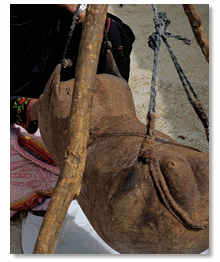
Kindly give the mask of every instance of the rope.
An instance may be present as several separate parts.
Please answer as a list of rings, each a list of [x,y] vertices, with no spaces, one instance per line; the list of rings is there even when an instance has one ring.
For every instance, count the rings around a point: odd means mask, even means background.
[[[150,104],[149,102],[148,115],[153,109],[153,112],[156,112],[156,82],[157,66],[158,56],[160,48],[161,42],[160,37],[157,33],[153,33],[149,38],[149,45],[153,50],[154,48],[154,61],[152,78],[151,83]]]
[[[166,46],[170,54],[181,81],[187,94],[189,100],[192,105],[193,105],[193,101],[190,94],[189,90],[187,86],[188,85],[196,100],[199,100],[193,88],[187,78],[171,48],[167,40],[167,37],[173,37],[178,40],[182,40],[187,45],[191,44],[191,40],[187,38],[167,32],[167,29],[170,24],[171,23],[169,17],[168,19],[165,12],[160,12],[158,15],[155,5],[152,5],[152,6],[154,13],[154,18],[153,18],[155,26],[156,32],[155,32],[149,37],[148,46],[154,50],[154,59],[153,72],[151,86],[151,93],[149,106],[148,111],[148,115],[151,111],[155,112],[156,102],[156,82],[157,64],[159,49],[160,51],[161,40],[161,38],[166,45]]]
[[[190,103],[193,107],[198,116],[202,122],[206,131],[207,138],[209,141],[209,129],[208,131],[209,126],[208,119],[203,109],[199,99],[196,93],[188,79],[174,54],[172,49],[167,40],[167,37],[172,37],[176,39],[184,42],[185,44],[190,45],[191,44],[191,40],[185,37],[167,32],[167,29],[171,22],[167,17],[165,12],[160,12],[158,15],[155,5],[152,4],[154,14],[154,18],[153,18],[155,26],[156,32],[152,33],[148,40],[148,46],[154,50],[154,58],[153,71],[151,85],[151,89],[150,100],[148,110],[148,119],[151,111],[156,112],[156,79],[157,67],[158,55],[160,48],[161,42],[161,38],[166,46],[171,56],[173,62],[183,86],[188,98]]]
[[[156,101],[156,80],[157,66],[158,56],[161,44],[161,38],[166,46],[170,54],[179,76],[187,95],[190,102],[194,108],[197,114],[203,123],[206,131],[207,139],[209,138],[208,121],[207,116],[206,116],[199,100],[193,88],[188,80],[170,46],[167,40],[167,37],[174,37],[175,39],[182,40],[185,44],[189,44],[192,42],[186,38],[179,35],[175,35],[170,33],[166,31],[171,21],[166,17],[166,13],[159,13],[158,15],[155,5],[152,5],[154,13],[154,20],[156,32],[152,33],[149,39],[148,45],[154,50],[154,61],[152,78],[151,85],[151,90],[150,99],[147,117],[147,134],[142,142],[140,150],[138,159],[144,164],[149,166],[149,171],[157,189],[159,195],[165,206],[173,216],[179,220],[182,224],[188,228],[198,230],[205,229],[208,225],[208,221],[197,222],[190,218],[189,214],[176,202],[175,197],[173,197],[167,184],[162,172],[161,172],[154,148],[155,144],[154,128],[156,119],[155,113]],[[196,100],[194,103],[190,92],[191,91]]]

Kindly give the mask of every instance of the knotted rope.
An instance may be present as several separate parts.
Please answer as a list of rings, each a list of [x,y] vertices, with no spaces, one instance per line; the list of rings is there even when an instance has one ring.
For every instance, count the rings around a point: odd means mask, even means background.
[[[149,37],[148,42],[149,47],[154,50],[154,58],[153,71],[151,83],[151,91],[149,104],[147,118],[147,133],[146,138],[142,145],[140,153],[141,159],[146,162],[144,155],[146,156],[146,152],[152,149],[152,142],[148,143],[149,137],[153,136],[152,126],[153,128],[156,120],[155,112],[156,114],[156,80],[157,68],[158,56],[160,49],[162,39],[166,46],[171,56],[173,62],[183,86],[188,98],[190,103],[193,107],[198,116],[202,122],[205,129],[207,140],[209,140],[209,122],[199,99],[196,93],[188,79],[174,54],[172,49],[167,40],[167,37],[172,37],[183,42],[188,45],[191,45],[191,40],[185,37],[178,35],[173,34],[167,31],[167,29],[171,22],[167,17],[165,12],[160,12],[158,15],[155,5],[152,5],[154,16],[153,20],[155,25],[155,32]],[[154,140],[151,137],[150,141]],[[151,133],[148,131],[151,130]]]
[[[174,35],[166,31],[171,21],[166,17],[166,13],[161,13],[157,14],[157,11],[155,5],[152,5],[154,12],[154,20],[156,32],[153,33],[149,38],[148,44],[154,51],[154,61],[152,78],[151,85],[151,90],[150,99],[147,117],[147,133],[142,143],[141,148],[139,154],[139,160],[144,164],[148,164],[150,174],[154,182],[160,196],[163,202],[166,207],[170,212],[175,217],[181,222],[188,228],[198,230],[206,228],[208,225],[208,221],[194,221],[185,210],[182,209],[175,200],[170,192],[162,173],[157,159],[154,152],[155,139],[154,134],[154,128],[156,120],[156,80],[157,66],[158,56],[161,44],[161,38],[166,45],[166,46],[171,56],[189,100],[203,124],[206,130],[207,139],[209,139],[208,132],[208,119],[194,90],[187,78],[176,58],[167,40],[167,37],[173,37],[179,40],[182,40],[185,44],[189,45],[192,41],[188,39],[179,35]],[[193,102],[192,94],[196,100]],[[190,93],[191,90],[192,96]]]

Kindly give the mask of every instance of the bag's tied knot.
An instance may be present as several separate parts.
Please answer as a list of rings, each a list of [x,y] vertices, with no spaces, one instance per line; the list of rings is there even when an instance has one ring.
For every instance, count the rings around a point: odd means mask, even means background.
[[[150,164],[152,161],[154,154],[155,137],[154,136],[154,129],[156,118],[155,114],[153,113],[149,113],[147,116],[147,134],[143,142],[142,143],[139,154],[139,161],[143,162],[143,164]]]
[[[153,154],[154,148],[154,137],[149,137],[151,136],[147,135],[142,144],[141,147],[139,155],[139,161],[140,161],[144,164],[150,164],[153,158],[154,152]]]

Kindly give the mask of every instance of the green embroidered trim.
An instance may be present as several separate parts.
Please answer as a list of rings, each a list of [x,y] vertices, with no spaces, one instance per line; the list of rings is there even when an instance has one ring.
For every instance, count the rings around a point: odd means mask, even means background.
[[[32,98],[28,98],[23,97],[16,99],[12,108],[15,110],[16,118],[16,124],[20,125],[21,126],[26,129],[27,123],[27,107],[31,99]]]
[[[16,121],[15,123],[26,129],[26,131],[32,134],[36,132],[38,128],[38,121],[31,121],[30,123],[28,118],[27,120],[28,115],[27,108],[28,110],[28,105],[32,98],[21,97],[17,99],[16,99],[13,106],[14,113],[16,116]]]

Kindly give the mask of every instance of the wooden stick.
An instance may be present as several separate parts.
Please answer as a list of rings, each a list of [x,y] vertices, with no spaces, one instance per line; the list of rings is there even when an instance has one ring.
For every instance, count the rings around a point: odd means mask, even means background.
[[[209,43],[204,31],[202,24],[201,19],[196,9],[193,4],[183,4],[183,7],[186,14],[188,18],[190,23],[195,37],[197,42],[202,50],[203,53],[208,63],[209,63]]]
[[[103,36],[104,24],[106,19],[107,9],[107,5],[102,4],[98,5],[91,5],[88,6],[83,28],[76,69],[76,74],[70,119],[69,132],[69,144],[65,154],[65,162],[51,199],[41,227],[34,251],[34,254],[53,254],[56,247],[57,240],[69,206],[75,195],[79,195],[81,188],[81,181],[85,166],[87,145],[87,141],[89,137],[89,127],[93,93],[101,44]]]

